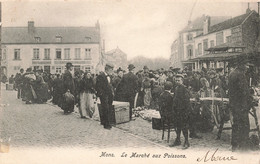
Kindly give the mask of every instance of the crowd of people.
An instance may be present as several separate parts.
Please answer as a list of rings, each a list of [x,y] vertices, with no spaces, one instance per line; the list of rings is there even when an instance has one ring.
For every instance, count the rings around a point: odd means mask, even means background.
[[[100,120],[105,129],[111,129],[112,127],[109,121],[109,112],[111,112],[113,101],[118,101],[129,102],[130,106],[129,115],[129,120],[132,120],[132,115],[133,109],[139,106],[149,109],[156,109],[160,111],[161,117],[164,121],[175,124],[177,137],[171,146],[176,146],[181,144],[180,136],[182,131],[185,139],[183,147],[187,148],[190,146],[188,138],[201,138],[196,133],[194,121],[196,116],[191,108],[190,98],[207,97],[211,97],[230,98],[231,110],[240,114],[234,115],[234,119],[232,135],[232,145],[234,149],[242,147],[241,142],[249,135],[248,126],[248,115],[241,115],[241,110],[248,114],[248,106],[240,105],[236,105],[248,100],[248,81],[240,79],[247,76],[244,68],[242,70],[243,62],[239,62],[234,68],[234,73],[230,72],[231,76],[224,72],[223,68],[206,70],[204,67],[200,72],[193,72],[186,69],[180,70],[181,69],[171,67],[167,70],[162,68],[157,70],[151,70],[145,65],[142,70],[136,71],[134,64],[129,64],[127,71],[120,68],[114,70],[113,64],[105,64],[105,71],[96,74],[92,74],[88,71],[76,71],[72,73],[73,67],[72,63],[67,63],[65,72],[62,74],[52,74],[38,70],[33,71],[31,68],[26,69],[25,74],[23,69],[13,77],[9,78],[13,81],[18,92],[16,97],[23,100],[26,104],[37,103],[46,103],[49,99],[54,104],[64,110],[64,114],[66,115],[74,111],[75,104],[78,107],[81,118],[92,118],[95,109],[94,101],[100,98],[101,110],[99,110]],[[235,90],[242,90],[239,95]],[[238,137],[240,133],[245,135],[242,137]],[[244,120],[242,126],[240,118]],[[231,93],[227,93],[231,87]],[[246,99],[242,102],[238,99]],[[191,133],[188,137],[188,131]],[[232,81],[231,85],[228,81]],[[240,84],[239,80],[243,81]]]

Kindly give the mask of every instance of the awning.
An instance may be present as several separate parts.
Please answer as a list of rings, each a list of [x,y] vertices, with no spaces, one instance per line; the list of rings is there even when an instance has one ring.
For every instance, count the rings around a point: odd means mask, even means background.
[[[221,61],[225,61],[236,58],[236,57],[244,54],[240,53],[230,53],[224,52],[226,53],[215,53],[201,56],[196,58],[196,60],[204,61],[205,60]]]
[[[223,53],[213,53],[201,56],[195,58],[189,59],[185,61],[182,61],[182,63],[194,63],[200,61],[229,61],[234,59],[238,57],[243,55],[247,55],[248,58],[251,63],[257,63],[257,65],[260,65],[259,63],[260,59],[260,52],[250,53],[231,53],[225,52]]]
[[[225,44],[218,45],[207,49],[206,51],[226,51],[230,48],[246,48],[246,47],[240,44],[236,43],[223,43]]]

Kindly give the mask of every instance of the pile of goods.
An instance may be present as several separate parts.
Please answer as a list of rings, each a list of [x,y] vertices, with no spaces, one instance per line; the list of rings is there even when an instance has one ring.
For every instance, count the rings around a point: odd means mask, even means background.
[[[139,117],[143,118],[143,119],[148,121],[152,121],[152,118],[160,118],[160,114],[159,111],[152,109],[148,109],[144,107],[138,107],[134,109],[133,110],[133,114],[135,117]]]

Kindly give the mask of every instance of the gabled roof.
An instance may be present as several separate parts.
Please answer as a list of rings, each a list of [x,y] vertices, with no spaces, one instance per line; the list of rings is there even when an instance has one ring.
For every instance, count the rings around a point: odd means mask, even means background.
[[[122,50],[117,47],[116,49],[113,49],[105,53],[106,56],[114,56],[115,54],[119,54],[120,56],[125,55],[123,56],[127,56],[126,53],[125,54]]]
[[[185,32],[194,31],[203,30],[203,23],[206,16],[204,15],[201,17],[197,18],[194,20],[181,31],[181,32]],[[228,16],[213,16],[211,17],[210,18],[211,25],[214,25],[224,21],[232,17]]]
[[[99,43],[100,41],[100,34],[99,30],[95,27],[34,27],[34,33],[30,34],[28,32],[28,27],[2,27],[2,43],[5,44],[45,44],[43,43],[59,44],[59,43],[56,42],[56,36],[58,36],[62,37],[62,40],[60,44],[64,44],[69,43]],[[35,41],[35,37],[39,37],[41,38],[40,42]]]
[[[220,31],[234,27],[235,27],[242,24],[250,15],[254,13],[257,14],[253,9],[251,12],[248,12],[245,14],[232,18],[225,21],[212,26],[210,26],[209,33],[211,33],[215,32]]]

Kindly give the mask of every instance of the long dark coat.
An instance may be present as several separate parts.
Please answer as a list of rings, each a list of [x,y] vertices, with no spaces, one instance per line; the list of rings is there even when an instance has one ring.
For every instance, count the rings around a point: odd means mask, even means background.
[[[62,79],[58,78],[55,78],[53,82],[53,101],[52,99],[53,104],[58,104],[56,105],[61,106],[62,99],[63,89],[62,83]]]
[[[99,111],[101,124],[105,126],[104,127],[110,126],[109,117],[110,114],[112,109],[113,97],[113,92],[112,81],[109,83],[106,75],[104,72],[101,72],[100,75],[97,76],[96,81],[96,87],[97,95],[100,99],[101,103],[101,108]],[[112,79],[111,78],[109,79],[112,80]]]
[[[233,117],[232,134],[232,139],[231,143],[233,147],[234,146],[245,147],[247,144],[247,140],[248,142],[250,128],[249,123],[249,119],[248,114],[250,106],[250,100],[249,87],[245,72],[237,68],[235,70],[230,73],[228,81],[229,93],[229,102],[231,109]]]
[[[174,114],[175,119],[175,123],[177,127],[182,128],[186,127],[188,125],[189,117],[191,111],[190,96],[189,92],[185,87],[184,85],[177,85],[175,89],[175,91],[173,101],[173,109],[175,114]]]
[[[130,72],[126,74],[123,77],[121,82],[122,82],[124,93],[125,91],[125,96],[128,98],[133,96],[134,97],[138,90],[138,79],[136,75],[134,73]]]
[[[65,71],[63,75],[63,93],[66,93],[68,89],[69,89],[72,94],[75,95],[75,87],[74,80],[70,71],[66,70]]]

